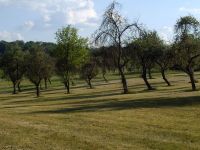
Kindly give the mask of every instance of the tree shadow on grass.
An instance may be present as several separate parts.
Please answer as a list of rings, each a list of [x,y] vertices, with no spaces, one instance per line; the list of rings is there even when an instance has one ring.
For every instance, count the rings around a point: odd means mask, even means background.
[[[194,105],[200,105],[200,96],[193,96],[195,97],[191,97],[173,98],[162,98],[146,99],[132,100],[122,101],[110,100],[107,102],[104,101],[103,103],[86,104],[85,103],[83,104],[80,103],[80,105],[72,107],[73,108],[64,108],[55,110],[51,110],[39,111],[31,112],[31,114],[44,114],[63,113],[69,113],[88,112],[106,111],[125,110],[131,109],[150,108],[165,108],[182,107]]]
[[[72,95],[68,95],[66,94],[65,96],[57,98],[58,97],[51,97],[53,98],[46,97],[48,98],[42,97],[41,97],[37,99],[33,98],[35,99],[26,100],[10,101],[6,103],[8,104],[27,104],[34,103],[32,104],[43,102],[49,103],[47,102],[52,102],[57,101],[55,102],[63,101],[76,100],[93,99],[100,98],[102,97],[106,99],[106,97],[112,96],[116,96],[121,95],[121,94],[118,89],[114,89],[116,90],[103,91],[98,92],[88,93]]]

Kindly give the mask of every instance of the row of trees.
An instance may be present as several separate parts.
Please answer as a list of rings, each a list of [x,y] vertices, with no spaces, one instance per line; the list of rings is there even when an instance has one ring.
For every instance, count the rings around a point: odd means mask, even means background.
[[[136,22],[130,25],[125,18],[121,15],[118,8],[119,4],[117,2],[113,2],[107,9],[104,14],[103,20],[101,25],[95,34],[95,40],[96,44],[101,45],[103,44],[110,47],[115,49],[115,53],[112,58],[120,74],[124,92],[124,94],[128,93],[128,88],[126,78],[124,72],[127,64],[139,64],[141,69],[142,75],[141,75],[148,89],[152,91],[153,87],[150,84],[147,79],[147,71],[151,74],[151,69],[157,64],[160,68],[161,73],[164,80],[170,87],[171,83],[166,79],[165,72],[169,68],[183,71],[188,74],[192,86],[192,90],[196,90],[195,80],[194,75],[194,70],[198,68],[198,64],[200,53],[200,24],[198,20],[192,16],[188,16],[182,17],[176,22],[175,27],[175,37],[173,43],[168,44],[159,37],[156,31],[150,31],[146,29],[141,25]]]
[[[5,48],[1,54],[0,62],[0,66],[3,71],[3,73],[4,77],[8,78],[12,81],[13,85],[13,94],[16,94],[18,88],[18,92],[21,92],[20,84],[24,76],[26,76],[36,87],[37,95],[39,96],[40,91],[39,87],[42,79],[43,80],[44,79],[46,87],[47,89],[47,80],[51,77],[54,70],[54,61],[52,57],[47,53],[42,45],[44,43],[31,43],[27,50],[25,43],[24,45],[24,43],[20,41],[15,41],[17,42],[6,43],[6,47]]]
[[[21,91],[20,86],[21,80],[25,77],[27,78],[35,85],[37,96],[40,96],[40,89],[41,81],[43,80],[45,84],[45,88],[47,88],[47,83],[51,81],[50,78],[56,74],[60,77],[62,82],[67,90],[67,93],[70,93],[70,86],[73,82],[75,75],[79,74],[81,78],[85,80],[91,89],[93,87],[91,81],[100,72],[107,83],[107,80],[105,76],[108,71],[118,71],[121,79],[124,94],[128,93],[128,86],[125,74],[128,70],[134,71],[138,68],[141,72],[141,76],[149,91],[154,89],[148,81],[148,74],[151,79],[151,70],[154,69],[160,70],[160,71],[164,80],[169,87],[171,84],[164,73],[169,69],[181,70],[188,74],[192,86],[192,90],[196,90],[194,70],[198,70],[199,66],[200,48],[200,42],[199,29],[200,25],[196,18],[191,16],[181,17],[175,25],[175,37],[173,43],[168,44],[160,38],[157,32],[145,29],[142,25],[137,22],[129,24],[126,19],[121,16],[119,10],[119,3],[113,2],[107,9],[104,14],[102,23],[97,31],[94,33],[92,43],[94,45],[89,47],[88,39],[80,37],[77,30],[71,26],[69,26],[59,29],[56,34],[57,44],[40,42],[28,42],[18,41],[9,43],[2,41],[0,43],[0,67],[6,77],[7,77],[13,82],[13,94]]]

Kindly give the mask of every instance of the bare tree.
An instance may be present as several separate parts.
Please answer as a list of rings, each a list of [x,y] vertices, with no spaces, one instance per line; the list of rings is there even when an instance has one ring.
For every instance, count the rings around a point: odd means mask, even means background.
[[[109,46],[114,46],[117,52],[117,56],[116,63],[121,79],[123,86],[123,93],[126,94],[128,93],[128,88],[126,79],[124,71],[126,69],[124,69],[127,63],[128,63],[125,58],[125,61],[123,58],[123,47],[127,41],[128,40],[133,37],[133,33],[137,33],[138,29],[138,25],[136,22],[132,24],[128,24],[127,20],[124,18],[122,16],[119,12],[118,7],[119,9],[119,4],[116,2],[114,2],[110,4],[104,14],[102,23],[97,31],[96,30],[95,37],[95,42],[98,46],[98,44],[103,44]]]

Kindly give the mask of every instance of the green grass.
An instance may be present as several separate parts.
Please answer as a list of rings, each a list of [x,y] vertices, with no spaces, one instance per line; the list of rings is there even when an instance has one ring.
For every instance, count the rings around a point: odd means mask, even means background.
[[[188,77],[184,74],[174,73],[169,75],[169,79],[174,86],[169,87],[161,80],[159,74],[153,74],[155,79],[149,80],[157,90],[149,92],[146,88],[141,79],[136,75],[128,75],[128,81],[130,90],[130,94],[125,95],[121,94],[121,85],[117,76],[107,76],[111,80],[108,84],[103,82],[99,77],[94,81],[95,89],[88,89],[83,81],[78,81],[76,86],[72,88],[72,94],[66,95],[62,84],[60,84],[57,78],[54,78],[53,83],[47,91],[43,90],[40,98],[36,98],[33,87],[26,80],[22,84],[25,91],[19,94],[15,95],[10,94],[12,87],[11,83],[7,81],[0,81],[0,149],[13,150],[23,149],[46,150],[84,149],[89,149],[93,150],[100,149],[145,149],[143,150],[157,149],[161,150],[163,149],[170,150],[179,149],[183,150],[194,149],[200,149],[200,91],[192,92],[188,81]],[[196,86],[200,87],[199,82]],[[198,73],[196,77],[200,77]]]

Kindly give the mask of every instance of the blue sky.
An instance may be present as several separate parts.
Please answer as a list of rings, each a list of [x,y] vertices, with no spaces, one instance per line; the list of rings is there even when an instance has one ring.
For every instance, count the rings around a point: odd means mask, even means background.
[[[96,30],[101,22],[102,15],[107,6],[113,1],[111,0],[0,0],[0,40],[13,41],[13,40],[38,41],[44,41],[55,42],[55,32],[60,28],[69,24],[71,24],[79,29],[80,35],[86,37],[90,37],[92,33]],[[198,19],[200,19],[200,0],[118,0],[118,2],[122,4],[121,10],[123,15],[131,22],[137,19],[147,27],[151,29],[157,30],[162,38],[167,41],[171,40],[173,35],[173,27],[177,19],[181,16],[190,14],[194,16]]]

